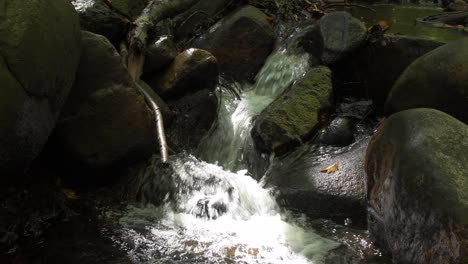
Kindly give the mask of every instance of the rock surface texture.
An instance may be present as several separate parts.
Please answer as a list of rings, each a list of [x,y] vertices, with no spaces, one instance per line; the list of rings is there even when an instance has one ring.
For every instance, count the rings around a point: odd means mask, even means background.
[[[216,120],[218,108],[218,101],[216,96],[212,90],[204,89],[193,93],[188,94],[177,100],[169,102],[169,105],[176,115],[170,125],[167,131],[168,143],[176,150],[184,150],[191,151],[196,149],[201,140],[206,134]]]
[[[354,145],[335,154],[336,149],[331,148],[325,153],[317,146],[303,146],[289,155],[274,162],[273,166],[265,178],[267,184],[275,187],[279,191],[278,198],[280,205],[299,211],[314,217],[320,217],[332,219],[341,223],[348,217],[356,224],[365,226],[366,202],[364,160],[369,137],[358,142]],[[329,174],[319,170],[337,163],[338,171]]]
[[[206,36],[195,43],[196,46],[209,51],[218,59],[221,71],[231,76],[238,81],[252,80],[260,69],[273,48],[275,40],[275,36],[273,28],[267,18],[267,16],[258,9],[252,6],[247,5],[235,11],[220,21],[211,28]]]
[[[0,185],[4,186],[5,181],[9,183],[13,179],[6,176],[22,173],[43,148],[54,126],[75,79],[75,74],[79,61],[81,49],[81,33],[78,18],[69,0],[57,0],[53,1],[39,0],[26,3],[22,1],[6,0],[0,4],[0,121]]]
[[[82,30],[90,31],[91,32],[102,35],[109,39],[114,45],[118,45],[121,40],[125,37],[126,30],[129,25],[129,21],[124,17],[111,10],[102,0],[73,0],[72,3],[78,13]]]
[[[112,45],[105,37],[83,31],[83,50],[80,64],[77,74],[77,80],[61,115],[57,128],[57,133],[64,147],[80,161],[91,167],[105,168],[114,164],[119,161],[148,155],[157,148],[156,143],[155,121],[151,111],[148,107],[143,96],[133,82],[125,67],[122,65],[120,56]]]
[[[172,98],[178,97],[179,98],[187,93],[192,93],[199,90],[206,89],[213,90],[217,84],[219,72],[217,59],[210,53],[204,50],[192,48],[184,51],[177,56],[167,70],[160,75],[152,76],[148,76],[148,84],[160,95],[165,98],[173,97]]]
[[[369,144],[366,159],[368,211],[368,223],[371,236],[385,249],[392,253],[394,263],[408,263],[419,264],[428,263],[443,264],[468,263],[468,166],[468,126],[448,115],[437,110],[420,108],[403,111],[391,116],[381,125]]]
[[[359,83],[359,87],[356,87],[363,96],[370,97],[376,104],[384,104],[391,89],[400,76],[410,64],[423,55],[445,44],[444,43],[432,40],[420,39],[406,36],[390,35],[382,38],[374,42],[369,42],[355,53],[337,65],[332,68],[338,79],[344,80],[348,83]]]
[[[333,12],[324,16],[314,25],[307,29],[303,38],[302,43],[304,49],[322,62],[323,64],[328,65],[332,64],[342,59],[362,45],[367,35],[366,29],[363,23],[346,12]]]
[[[331,106],[333,89],[330,69],[324,66],[320,66],[310,70],[303,78],[269,105],[266,109],[255,118],[253,128],[251,133],[257,148],[263,152],[270,153],[283,154],[302,142],[305,139],[315,130],[321,121],[321,113]]]
[[[460,40],[440,47],[426,54],[413,62],[404,72],[393,87],[386,102],[385,111],[387,115],[408,109],[421,107],[432,108],[445,112],[468,124],[468,38],[464,38]]]

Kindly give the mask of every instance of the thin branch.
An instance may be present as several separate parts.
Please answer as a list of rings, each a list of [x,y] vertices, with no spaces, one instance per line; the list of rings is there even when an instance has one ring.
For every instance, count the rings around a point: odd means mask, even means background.
[[[356,4],[350,3],[329,3],[331,4],[327,4],[322,8],[325,9],[326,9],[337,6],[349,6],[361,8],[370,10],[375,13],[377,13],[378,12],[374,9],[370,7],[363,5]]]
[[[135,83],[136,85],[147,101],[150,104],[155,116],[156,128],[158,140],[160,147],[160,151],[161,159],[163,163],[166,163],[168,159],[168,151],[167,142],[165,134],[164,127],[163,117],[161,112],[157,104],[145,90],[136,82]]]

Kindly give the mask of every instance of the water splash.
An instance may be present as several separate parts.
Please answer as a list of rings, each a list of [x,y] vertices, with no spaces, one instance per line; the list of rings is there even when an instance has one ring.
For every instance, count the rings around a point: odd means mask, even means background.
[[[200,161],[191,156],[179,156],[172,159],[171,163],[177,183],[176,206],[168,204],[158,208],[153,206],[139,207],[129,207],[124,217],[120,218],[120,223],[123,227],[121,242],[135,262],[144,263],[174,263],[174,260],[185,260],[191,263],[269,263],[320,263],[329,252],[339,246],[337,242],[321,237],[311,229],[304,229],[300,225],[288,222],[281,213],[273,196],[258,183],[243,171],[236,173],[229,172],[216,165]],[[199,214],[200,201],[207,201],[209,216]],[[223,214],[218,213],[214,205],[224,204],[225,210]]]

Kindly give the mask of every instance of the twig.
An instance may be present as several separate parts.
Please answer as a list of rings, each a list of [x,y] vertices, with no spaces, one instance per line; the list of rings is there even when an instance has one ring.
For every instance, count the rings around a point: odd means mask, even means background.
[[[134,83],[143,94],[145,98],[151,106],[153,111],[155,115],[156,128],[158,140],[160,147],[160,151],[161,159],[163,163],[166,163],[168,159],[168,151],[167,142],[165,134],[164,127],[163,117],[161,112],[157,104],[156,103],[146,91],[136,82]]]
[[[362,5],[350,3],[329,3],[331,4],[327,4],[322,8],[326,9],[337,6],[349,6],[361,8],[370,10],[375,13],[377,13],[378,12],[374,9],[370,7]]]

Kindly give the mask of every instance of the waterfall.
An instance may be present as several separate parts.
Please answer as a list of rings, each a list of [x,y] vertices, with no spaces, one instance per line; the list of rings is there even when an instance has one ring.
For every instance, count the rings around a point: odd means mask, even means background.
[[[157,182],[174,181],[169,185],[173,190],[165,196],[173,199],[158,207],[151,205],[143,206],[128,206],[124,214],[119,217],[121,232],[118,238],[114,237],[114,241],[127,251],[135,263],[313,263],[321,263],[326,256],[341,244],[322,237],[300,220],[279,209],[274,196],[250,175],[260,177],[252,168],[265,159],[256,153],[250,133],[253,118],[269,105],[274,99],[304,74],[309,67],[309,55],[283,48],[273,52],[257,76],[254,84],[241,85],[241,98],[219,86],[221,107],[218,118],[218,123],[203,140],[197,154],[198,158],[185,154],[174,155],[169,158],[168,166],[172,169],[155,171],[150,180],[146,175],[138,184],[140,192],[146,197],[153,195],[163,196]]]
[[[240,99],[225,89],[218,87],[221,92],[220,96],[221,108],[218,117],[218,123],[205,139],[201,143],[198,153],[200,158],[206,161],[218,164],[228,170],[235,171],[243,169],[248,169],[251,173],[258,174],[263,168],[255,168],[255,166],[262,166],[262,158],[256,153],[253,141],[250,135],[250,131],[252,126],[252,118],[264,109],[281,93],[304,74],[309,66],[309,55],[305,53],[292,52],[283,48],[279,49],[268,58],[264,66],[256,77],[256,82],[252,85],[246,84],[241,87],[242,92]]]

